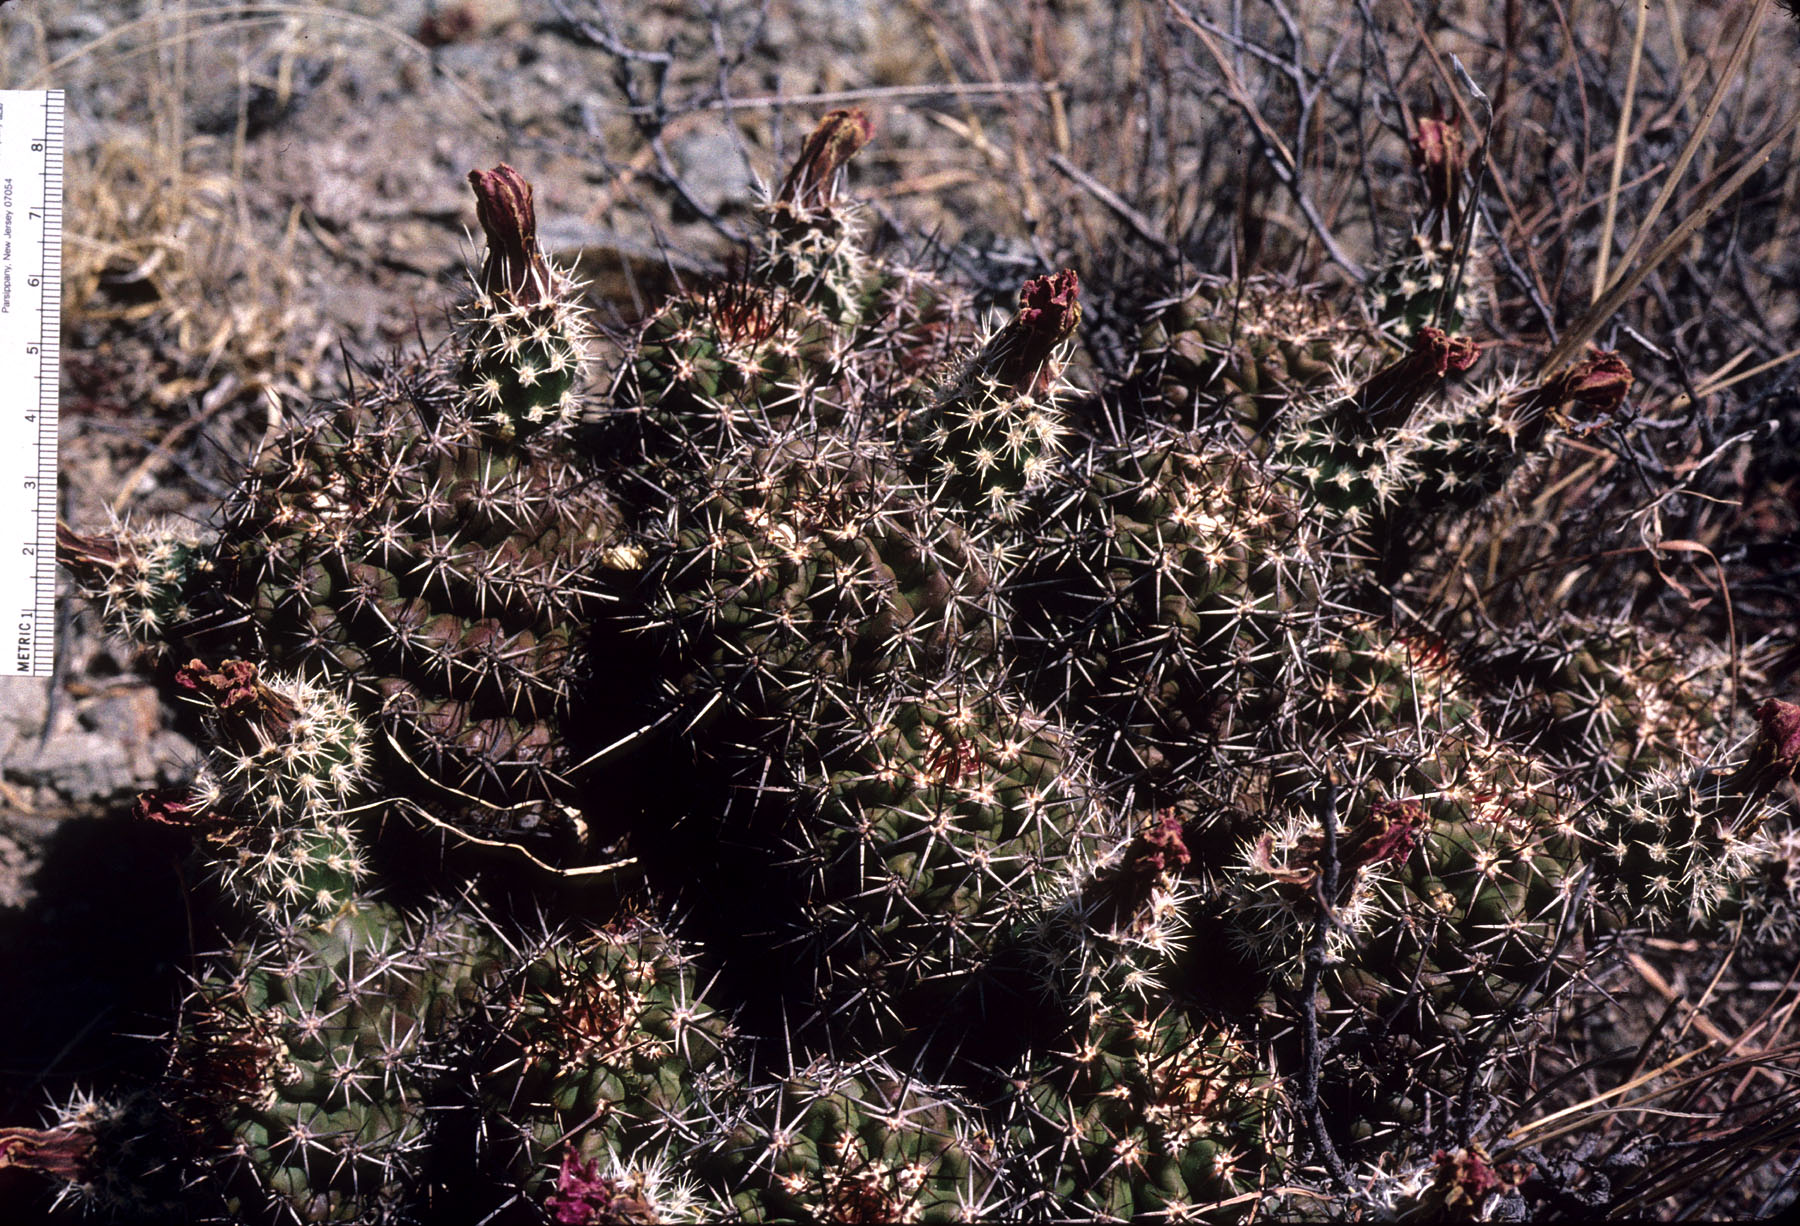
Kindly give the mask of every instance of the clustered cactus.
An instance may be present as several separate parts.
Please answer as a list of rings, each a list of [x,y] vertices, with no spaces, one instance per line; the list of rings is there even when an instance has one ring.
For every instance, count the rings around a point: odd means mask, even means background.
[[[1010,316],[978,328],[966,291],[866,247],[840,172],[873,131],[860,112],[827,115],[768,204],[743,271],[662,304],[596,393],[577,290],[538,250],[530,187],[508,166],[470,175],[489,250],[456,340],[364,372],[264,448],[206,536],[181,528],[61,534],[62,559],[111,627],[151,652],[172,693],[198,705],[207,751],[190,788],[144,796],[143,816],[190,830],[228,940],[195,979],[160,1081],[70,1103],[50,1128],[4,1133],[6,1162],[55,1175],[68,1201],[131,1220],[630,1221],[1225,1220],[1390,1210],[1403,1183],[1416,1210],[1479,1211],[1514,1182],[1474,1135],[1446,1153],[1432,1127],[1490,1089],[1499,1058],[1475,1036],[1518,1032],[1576,981],[1598,934],[1703,923],[1746,903],[1774,852],[1772,789],[1800,763],[1800,707],[1767,700],[1747,748],[1711,681],[1719,662],[1646,626],[1569,616],[1511,634],[1403,608],[1393,585],[1448,565],[1443,542],[1528,481],[1551,438],[1617,412],[1632,383],[1622,358],[1599,352],[1538,383],[1487,373],[1447,262],[1463,224],[1461,140],[1448,120],[1423,125],[1417,154],[1430,202],[1417,253],[1378,272],[1360,319],[1291,287],[1204,280],[1143,310],[1138,359],[1103,439],[1075,428],[1065,373],[1083,314],[1074,270],[1027,279]]]

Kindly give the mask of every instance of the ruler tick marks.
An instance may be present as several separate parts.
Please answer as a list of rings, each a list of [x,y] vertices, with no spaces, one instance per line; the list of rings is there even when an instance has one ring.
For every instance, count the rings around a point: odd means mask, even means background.
[[[61,90],[44,91],[0,91],[0,675],[51,676],[55,634],[57,480],[62,254],[64,96]]]

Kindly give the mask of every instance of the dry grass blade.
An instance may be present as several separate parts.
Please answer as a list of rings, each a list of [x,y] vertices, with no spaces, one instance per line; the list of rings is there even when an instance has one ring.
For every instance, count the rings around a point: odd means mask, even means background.
[[[1644,41],[1648,20],[1649,0],[1639,0],[1625,88],[1616,135],[1607,197],[1599,244],[1594,284],[1591,291],[1590,302],[1597,302],[1606,289],[1610,256],[1627,147],[1630,139],[1632,114],[1637,90]]]
[[[1710,1044],[1691,1050],[1616,1087],[1511,1130],[1505,1137],[1509,1143],[1519,1143],[1530,1137],[1531,1143],[1540,1145],[1563,1136],[1600,1131],[1603,1120],[1633,1112],[1654,1111],[1653,1103],[1674,1095],[1702,1089],[1726,1080],[1730,1075],[1759,1067],[1792,1070],[1794,1060],[1800,1056],[1800,1042],[1724,1060],[1625,1101],[1609,1102],[1670,1073],[1687,1062],[1712,1050]],[[1717,1120],[1717,1112],[1707,1112],[1702,1118]]]
[[[1729,374],[1724,368],[1702,381],[1694,388],[1697,397],[1703,399],[1736,385],[1780,367],[1800,358],[1800,348],[1794,348],[1739,373]],[[1694,400],[1688,393],[1682,393],[1669,402],[1672,409],[1683,409]]]
[[[1629,1104],[1622,1103],[1612,1106],[1605,1106],[1610,1100],[1620,1097],[1667,1074],[1705,1052],[1706,1048],[1697,1048],[1672,1059],[1656,1069],[1640,1074],[1613,1088],[1514,1128],[1505,1135],[1508,1142],[1520,1142],[1529,1137],[1535,1144],[1590,1128],[1595,1116],[1614,1114],[1673,1091],[1674,1086],[1657,1090]]]
[[[1672,197],[1710,128],[1727,92],[1738,77],[1770,0],[1755,0],[1755,4],[1742,29],[1725,68],[1721,73],[1701,115],[1665,181],[1655,201],[1644,217],[1633,240],[1620,262],[1621,268],[1628,268],[1640,252],[1656,222]]]
[[[1753,1173],[1767,1163],[1770,1157],[1792,1147],[1800,1138],[1800,1085],[1777,1096],[1768,1107],[1749,1122],[1723,1131],[1705,1130],[1688,1144],[1678,1145],[1669,1156],[1647,1168],[1638,1187],[1621,1189],[1607,1216],[1614,1219],[1638,1219],[1654,1217],[1658,1204],[1704,1184],[1712,1186],[1746,1186]],[[1711,1197],[1709,1192],[1699,1197],[1701,1204],[1678,1211],[1680,1218],[1688,1218]]]
[[[1755,174],[1759,172],[1800,127],[1800,110],[1796,110],[1780,129],[1751,155],[1738,170],[1690,213],[1674,231],[1620,281],[1567,332],[1538,369],[1537,378],[1542,380],[1559,370],[1577,355],[1605,324],[1637,291],[1654,271],[1684,246],[1712,214],[1720,208]]]

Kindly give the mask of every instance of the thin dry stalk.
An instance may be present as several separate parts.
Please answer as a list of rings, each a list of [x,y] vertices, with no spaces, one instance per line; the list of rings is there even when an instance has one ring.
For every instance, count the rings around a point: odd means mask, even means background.
[[[1739,169],[1692,211],[1673,232],[1605,295],[1562,339],[1538,369],[1537,378],[1541,380],[1558,371],[1578,354],[1597,333],[1638,290],[1655,270],[1684,246],[1707,219],[1735,195],[1745,182],[1764,167],[1777,151],[1800,127],[1800,109],[1783,123],[1780,129],[1752,154]]]
[[[1631,136],[1631,122],[1648,19],[1649,0],[1639,0],[1625,88],[1614,146],[1614,153],[1598,250],[1596,270],[1590,301],[1598,301],[1605,288],[1627,146]]]
[[[1704,140],[1727,93],[1738,77],[1770,0],[1754,0],[1754,7],[1747,18],[1727,63],[1717,79],[1713,91],[1653,204],[1645,215],[1632,242],[1619,263],[1628,268],[1637,257],[1656,222],[1683,178],[1687,168]]]

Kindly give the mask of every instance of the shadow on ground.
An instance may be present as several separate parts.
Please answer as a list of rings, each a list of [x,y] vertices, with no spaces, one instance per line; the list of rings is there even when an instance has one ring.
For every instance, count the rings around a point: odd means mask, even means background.
[[[124,808],[104,817],[63,819],[52,826],[43,842],[40,867],[31,879],[26,907],[0,909],[0,1047],[0,1126],[43,1126],[51,1104],[65,1102],[77,1090],[102,1090],[161,1072],[162,1049],[150,1038],[168,1030],[196,941],[190,920],[182,854],[186,838],[134,821]],[[0,1218],[13,1226],[44,1222],[48,1199],[42,1179],[13,1171],[0,1171]]]

